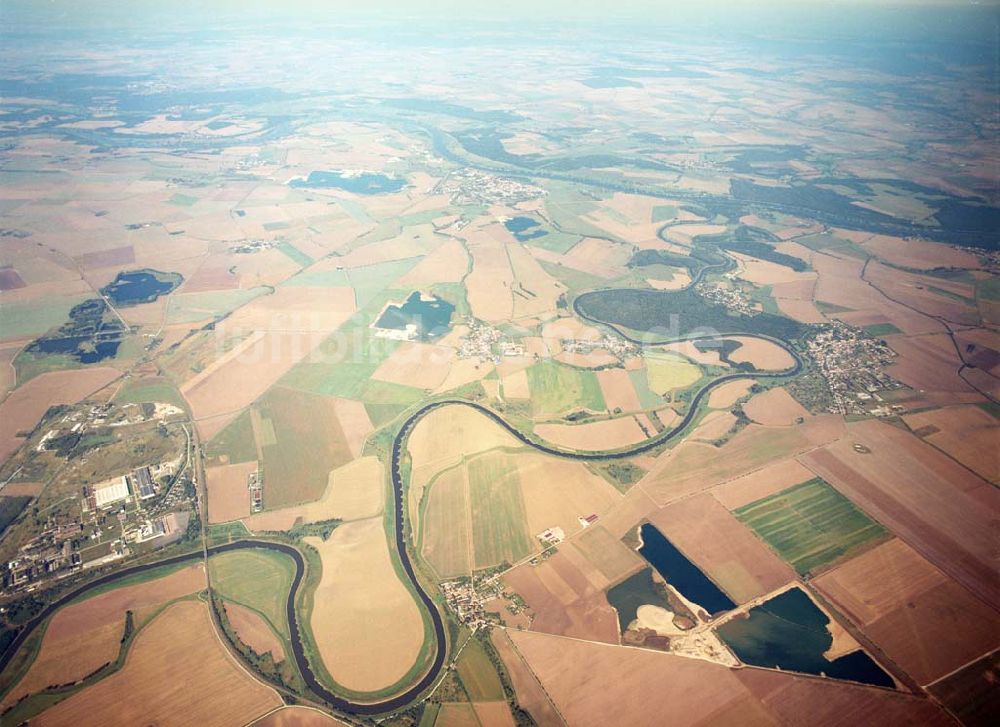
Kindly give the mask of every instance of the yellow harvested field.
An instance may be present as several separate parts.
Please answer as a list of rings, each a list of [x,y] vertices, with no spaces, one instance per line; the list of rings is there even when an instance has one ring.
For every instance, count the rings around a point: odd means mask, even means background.
[[[685,224],[673,225],[667,228],[665,234],[668,239],[689,247],[694,239],[701,236],[708,236],[721,234],[726,232],[728,228],[724,225],[720,225],[703,223]]]
[[[752,424],[735,435],[720,448],[687,440],[657,459],[655,467],[640,482],[648,494],[661,505],[688,494],[702,491],[760,468],[777,460],[786,458],[811,449],[842,436],[845,430],[841,418],[832,414],[808,418],[801,426],[773,428]]]
[[[251,512],[250,495],[248,489],[248,477],[259,468],[256,460],[245,463],[207,467],[206,472],[208,496],[209,523],[220,523],[247,517]]]
[[[321,332],[269,332],[255,333],[243,344],[224,355],[203,372],[181,386],[181,392],[188,403],[203,439],[208,440],[224,427],[236,414],[258,398],[276,381],[317,347],[328,334]]]
[[[647,370],[647,378],[650,390],[657,394],[664,395],[671,391],[685,388],[696,382],[702,376],[699,367],[678,354],[647,351],[645,355]]]
[[[681,342],[677,342],[658,347],[660,351],[679,354],[686,358],[699,364],[719,366],[727,366],[721,360],[718,351],[713,349],[699,350],[692,341],[685,341]]]
[[[756,395],[743,405],[744,411],[749,418],[763,425],[770,426],[789,426],[794,424],[799,420],[810,416],[808,411],[789,394],[786,389],[778,387]]]
[[[526,369],[522,369],[502,377],[503,394],[505,399],[521,399],[525,400],[530,399],[530,389]]]
[[[566,286],[548,274],[526,248],[518,244],[507,245],[506,249],[514,279],[512,290],[513,302],[513,317],[517,319],[554,313],[557,309],[557,301],[567,290]]]
[[[288,530],[298,522],[311,523],[332,519],[339,519],[347,521],[374,517],[382,510],[384,493],[383,468],[377,457],[369,456],[354,460],[332,471],[323,497],[316,502],[254,514],[243,521],[252,532]]]
[[[796,460],[790,458],[767,465],[753,472],[726,482],[713,490],[713,494],[725,507],[731,511],[812,479],[813,473]]]
[[[551,349],[553,342],[558,342],[570,340],[599,341],[602,336],[601,332],[595,327],[576,318],[564,317],[545,324],[542,329],[541,336]]]
[[[601,369],[596,374],[607,408],[612,411],[619,409],[623,412],[629,412],[640,411],[642,407],[629,374],[625,369],[617,368]]]
[[[170,607],[137,635],[123,670],[57,704],[31,721],[33,725],[74,727],[83,724],[153,724],[165,727],[196,724],[212,727],[246,724],[283,703],[276,691],[259,683],[233,660],[215,633],[207,604],[184,600]],[[178,678],[178,664],[184,664],[184,678]]]
[[[591,472],[583,463],[534,453],[517,455],[516,459],[527,518],[528,530],[533,536],[552,526],[561,526],[568,535],[580,529],[579,517],[594,514],[603,515],[623,496],[603,478]]]
[[[252,727],[349,727],[348,723],[343,722],[325,713],[313,708],[300,706],[287,706],[274,711],[252,723]]]
[[[586,353],[565,351],[555,356],[556,360],[569,365],[581,368],[596,368],[617,365],[619,359],[605,349],[598,348]]]
[[[460,282],[465,275],[469,267],[469,257],[460,241],[455,239],[447,239],[432,252],[424,258],[413,268],[397,280],[393,287],[400,288],[415,288],[439,283],[452,282]]]
[[[205,589],[206,583],[203,566],[198,564],[184,568],[164,577],[131,586],[115,589],[78,603],[67,606],[56,613],[47,626],[39,653],[23,678],[6,696],[0,705],[1,710],[22,697],[51,685],[68,683],[84,677],[117,657],[124,626],[126,610],[136,612]]]
[[[772,285],[796,281],[814,281],[817,277],[816,272],[797,272],[788,267],[738,253],[728,253],[738,260],[740,264],[739,277],[750,282],[760,286]]]
[[[233,603],[226,603],[225,607],[228,618],[239,639],[249,646],[258,654],[263,655],[267,653],[271,654],[275,662],[281,662],[285,656],[282,642],[258,613],[244,606]]]
[[[553,424],[549,423],[536,425],[534,431],[537,436],[550,443],[568,449],[593,451],[620,448],[643,441],[648,437],[633,417],[627,416],[614,419],[595,421],[582,424]]]
[[[372,379],[429,390],[440,387],[448,375],[455,356],[455,350],[447,347],[417,342],[408,341],[402,343],[378,368],[372,375]]]
[[[465,279],[468,302],[473,314],[478,318],[491,323],[512,320],[514,313],[512,290],[514,277],[504,243],[491,236],[490,228],[469,231],[468,247],[473,257],[472,271]],[[501,225],[495,225],[500,229],[506,232]]]
[[[707,403],[709,407],[717,409],[725,409],[734,405],[738,399],[746,395],[755,382],[751,379],[742,379],[728,382],[713,390],[710,394]]]
[[[688,286],[691,282],[691,278],[685,269],[677,268],[672,268],[671,272],[672,276],[669,280],[647,278],[646,281],[652,288],[659,290],[679,290]]]
[[[24,441],[19,432],[30,431],[36,426],[49,407],[58,404],[74,404],[108,385],[122,374],[117,370],[106,366],[79,370],[44,373],[32,379],[22,386],[14,390],[0,406],[0,463],[10,456]]]
[[[941,267],[952,267],[976,269],[980,266],[977,258],[972,252],[934,242],[915,239],[907,239],[882,235],[873,235],[863,242],[863,246],[870,252],[885,261],[910,268],[929,269]]]
[[[811,300],[803,300],[778,297],[776,301],[779,311],[783,314],[797,321],[808,324],[819,324],[827,322],[827,318],[819,311]]]
[[[505,701],[498,701],[494,702],[478,702],[472,703],[479,721],[480,727],[516,727],[509,706]]]
[[[337,398],[334,401],[334,409],[352,456],[356,458],[361,456],[365,441],[374,428],[362,401]]]
[[[322,575],[312,598],[311,628],[319,654],[333,679],[344,688],[360,692],[371,692],[387,688],[399,681],[414,664],[424,641],[424,625],[413,597],[394,571],[382,518],[375,518],[343,524],[325,542],[318,538],[308,538],[307,542],[317,549],[322,563]]]
[[[708,413],[705,417],[688,437],[692,440],[700,440],[709,442],[713,442],[725,436],[735,423],[737,418],[728,411],[713,411]]]
[[[632,255],[632,249],[630,245],[620,244],[597,238],[585,237],[564,255],[558,257],[558,261],[568,267],[606,279],[611,279],[623,276],[627,271],[626,264]]]
[[[455,357],[444,380],[433,393],[443,393],[479,380],[488,375],[494,370],[494,364],[490,362],[482,363],[477,359],[472,358],[464,359]]]
[[[408,442],[408,449],[412,458],[411,493],[419,503],[419,494],[413,491],[423,488],[435,473],[459,463],[464,457],[498,447],[519,447],[521,443],[486,416],[464,406],[446,406],[433,411],[420,420],[411,433]]]
[[[236,413],[254,401],[293,366],[310,354],[329,335],[355,312],[353,288],[288,287],[278,288],[274,294],[260,297],[239,309],[214,330],[218,347],[234,334],[252,332],[242,343],[216,359],[203,370],[183,383],[180,388],[192,411],[202,437],[207,440],[227,424]]]
[[[481,727],[475,711],[469,702],[453,703],[443,703],[434,723],[434,727]]]
[[[762,339],[743,337],[726,337],[738,342],[742,345],[729,355],[730,360],[739,363],[747,362],[762,370],[780,370],[788,368],[794,365],[794,360],[790,354],[776,344]]]

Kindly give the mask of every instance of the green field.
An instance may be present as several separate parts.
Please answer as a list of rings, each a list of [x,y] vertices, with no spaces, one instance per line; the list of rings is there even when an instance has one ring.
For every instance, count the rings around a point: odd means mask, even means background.
[[[175,193],[167,202],[174,205],[181,206],[191,206],[199,201],[197,197],[192,196],[179,193]]]
[[[881,324],[875,324],[864,327],[864,331],[870,335],[877,337],[901,333],[900,329],[891,323],[883,323]]]
[[[634,369],[627,372],[635,390],[641,406],[645,409],[653,409],[661,407],[664,403],[664,398],[652,391],[649,385],[647,372],[642,369]]]
[[[257,459],[257,454],[249,411],[244,411],[231,422],[208,442],[205,448],[205,456],[210,459],[217,459],[223,456],[228,457],[228,463],[233,464],[251,461]]]
[[[501,452],[490,452],[470,461],[468,465],[469,475],[469,491],[472,513],[473,542],[476,568],[484,568],[498,565],[504,562],[513,563],[528,555],[534,548],[534,544],[526,529],[526,514],[516,464],[511,457]]]
[[[393,419],[410,406],[419,402],[425,398],[425,392],[420,389],[382,381],[370,380],[364,386],[360,397],[373,424],[377,427]]]
[[[62,297],[52,296],[42,300],[10,301],[0,301],[0,339],[42,334],[53,328],[67,322],[71,308],[84,300],[86,296],[75,295]]]
[[[185,409],[186,403],[174,385],[165,378],[139,380],[131,380],[117,392],[114,400],[119,403],[136,403],[159,402],[167,403]]]
[[[592,371],[578,369],[550,360],[543,360],[527,369],[533,411],[535,415],[558,415],[581,409],[603,412],[606,407],[597,378]]]
[[[270,290],[266,287],[261,286],[249,289],[238,289],[192,293],[179,293],[169,298],[166,315],[168,323],[187,323],[217,318],[234,310]]]
[[[286,242],[284,242],[278,245],[279,250],[294,262],[304,267],[311,265],[315,261],[310,257],[291,244]]]
[[[737,509],[735,515],[753,530],[802,575],[810,574],[869,542],[887,537],[888,533],[882,526],[872,520],[832,487],[819,478],[814,479]]]
[[[285,286],[333,287],[345,287],[349,285],[346,270],[305,270],[295,275],[281,284]]]
[[[257,611],[267,619],[275,630],[285,638],[289,639],[289,629],[285,608],[287,597],[294,574],[294,564],[290,559],[277,553],[260,550],[247,551],[236,551],[210,556],[209,565],[212,588],[226,599]]]
[[[646,365],[647,381],[649,390],[656,394],[664,395],[671,391],[689,387],[701,378],[702,373],[700,368],[683,357],[677,354],[647,350],[644,354]]]
[[[674,219],[679,212],[678,207],[671,205],[657,205],[652,209],[651,220],[652,223],[665,222]]]
[[[505,699],[504,692],[495,668],[477,639],[471,638],[466,644],[460,655],[457,666],[459,676],[472,702],[485,701],[500,701]]]
[[[278,386],[271,389],[257,406],[262,420],[268,420],[274,431],[274,440],[262,443],[265,508],[271,509],[318,499],[326,490],[329,472],[353,459],[331,399],[284,387]]]

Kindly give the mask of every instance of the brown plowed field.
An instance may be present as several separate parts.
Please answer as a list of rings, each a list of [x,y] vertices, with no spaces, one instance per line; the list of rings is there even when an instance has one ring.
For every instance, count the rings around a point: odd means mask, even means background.
[[[505,574],[504,580],[508,587],[518,593],[532,610],[534,617],[530,628],[534,631],[571,636],[577,638],[616,644],[619,640],[617,616],[607,601],[602,590],[594,585],[583,571],[560,551],[540,565],[524,564]]]
[[[745,414],[754,421],[767,426],[789,426],[795,424],[799,418],[806,419],[810,413],[800,404],[783,388],[778,387],[754,396],[743,406]]]
[[[138,611],[203,589],[206,585],[203,567],[199,564],[190,566],[162,578],[113,590],[61,609],[51,620],[46,628],[40,652],[24,677],[0,704],[0,708],[4,708],[21,697],[53,684],[68,683],[85,676],[117,657],[127,610]]]
[[[252,727],[348,727],[347,723],[338,720],[331,716],[312,708],[297,706],[290,706],[279,709],[252,723]]]
[[[528,712],[541,727],[566,725],[534,675],[514,648],[505,630],[495,629],[490,632],[490,639],[502,661],[510,678],[519,705]]]
[[[10,456],[25,441],[18,433],[33,430],[50,406],[57,404],[75,404],[108,384],[121,375],[118,370],[108,367],[45,373],[34,378],[15,390],[0,406],[0,463]]]
[[[901,540],[894,539],[843,564],[813,580],[813,585],[847,615],[890,657],[922,685],[928,684],[986,653],[1000,646],[1000,615],[932,565]]]
[[[829,442],[843,434],[843,424],[840,416],[825,415],[808,418],[801,426],[774,428],[751,424],[719,448],[696,442],[683,442],[668,454],[658,458],[656,467],[640,481],[648,494],[661,505],[688,494],[705,490],[713,486],[760,468],[777,460],[785,458]]]
[[[728,667],[645,649],[591,643],[530,632],[508,631],[508,635],[569,725],[619,725],[656,726],[663,725],[668,714],[670,725],[716,724],[719,715],[738,712],[741,725],[770,725],[776,722],[756,701]]]
[[[215,634],[207,604],[185,600],[172,606],[137,635],[123,670],[44,711],[31,723],[45,726],[95,724],[153,724],[165,727],[197,724],[209,727],[245,724],[283,703],[274,690],[259,683],[234,662]],[[183,679],[178,674],[178,665],[183,665]]]
[[[709,494],[701,494],[672,504],[650,515],[651,522],[680,550],[737,603],[743,603],[772,591],[794,580],[796,576],[793,570]]]
[[[811,480],[814,474],[795,459],[786,459],[768,465],[758,470],[723,484],[713,490],[713,496],[730,511],[777,493],[792,486]]]
[[[938,431],[922,436],[925,441],[942,450],[984,478],[995,483],[1000,480],[1000,422],[978,406],[959,406],[906,415],[902,418],[910,429],[917,433],[925,427],[935,427]]]
[[[259,614],[250,609],[235,603],[226,603],[225,608],[230,622],[240,639],[257,653],[261,655],[270,653],[275,662],[281,662],[285,656],[282,643]]]
[[[780,724],[807,727],[818,725],[834,727],[856,727],[860,725],[949,725],[953,727],[954,722],[929,700],[883,689],[870,688],[827,679],[810,678],[758,668],[745,668],[734,671],[736,676]]]
[[[256,460],[244,463],[206,468],[209,522],[218,523],[247,517],[251,514],[250,494],[248,488],[248,476],[259,468]]]
[[[994,606],[1000,605],[1000,580],[996,576],[995,544],[1000,495],[994,487],[913,435],[880,421],[872,420],[849,424],[847,437],[826,447],[801,456],[800,461],[905,541],[931,562]],[[856,441],[872,451],[867,454],[857,453],[852,446]]]

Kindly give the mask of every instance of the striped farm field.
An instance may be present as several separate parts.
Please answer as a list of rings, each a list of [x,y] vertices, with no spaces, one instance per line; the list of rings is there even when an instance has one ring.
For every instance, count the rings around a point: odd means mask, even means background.
[[[880,525],[873,521],[846,498],[818,477],[735,510],[736,516],[753,530],[802,575],[811,574],[863,546],[889,537],[887,531]]]
[[[529,554],[535,547],[526,527],[527,517],[521,489],[517,463],[514,458],[502,452],[489,452],[469,462],[470,499],[472,506],[473,541],[476,568],[486,568],[506,562],[513,563]]]
[[[594,372],[575,368],[549,360],[543,360],[527,368],[527,374],[533,411],[537,415],[556,415],[581,409],[587,409],[593,411],[603,411],[606,407],[599,382]]]

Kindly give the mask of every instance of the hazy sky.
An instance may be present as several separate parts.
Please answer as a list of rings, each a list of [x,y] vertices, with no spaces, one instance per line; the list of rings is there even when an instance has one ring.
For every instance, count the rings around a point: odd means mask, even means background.
[[[479,20],[490,23],[563,24],[568,28],[581,23],[596,23],[611,26],[628,24],[647,34],[665,31],[682,32],[689,29],[727,33],[813,37],[908,37],[935,39],[939,36],[989,38],[998,32],[998,0],[748,0],[0,0],[0,35],[24,27],[94,30],[102,28],[125,27],[154,31],[190,27],[208,30],[223,23],[244,23],[262,30],[292,23],[356,23],[375,16],[386,22],[423,21],[438,32]]]

